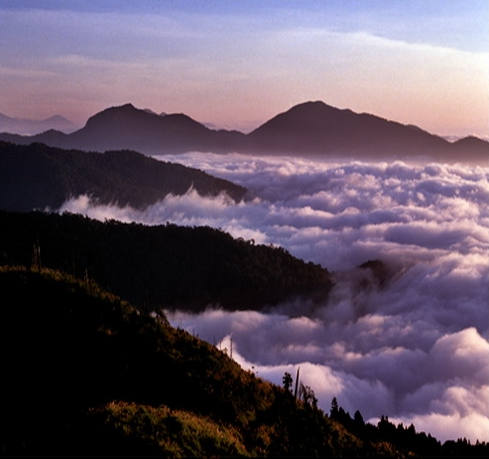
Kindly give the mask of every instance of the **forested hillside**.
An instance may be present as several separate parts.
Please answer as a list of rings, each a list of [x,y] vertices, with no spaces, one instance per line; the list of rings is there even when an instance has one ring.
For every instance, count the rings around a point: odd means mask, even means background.
[[[94,203],[126,205],[141,209],[162,199],[168,194],[183,195],[191,188],[204,196],[215,196],[221,193],[225,193],[236,202],[244,198],[247,189],[228,181],[211,176],[199,170],[172,163],[162,162],[133,151],[108,151],[104,153],[91,153],[74,150],[64,150],[40,144],[22,145],[0,142],[0,209],[17,211],[42,210],[46,208],[57,209],[68,199],[84,194],[90,196]]]
[[[170,327],[162,316],[152,316],[100,289],[94,282],[77,280],[57,271],[7,267],[0,267],[0,289],[3,299],[0,306],[0,333],[3,352],[2,359],[3,389],[0,396],[2,432],[0,446],[3,455],[89,455],[254,456],[258,455],[277,456],[343,456],[482,455],[488,456],[487,444],[470,445],[465,441],[440,443],[432,437],[416,433],[414,427],[395,426],[384,417],[377,426],[365,424],[359,412],[353,419],[333,402],[330,417],[317,408],[312,388],[301,386],[296,398],[291,391],[292,379],[285,373],[283,388],[272,385],[243,370],[223,352],[183,331]]]
[[[297,259],[281,248],[259,245],[240,239],[234,239],[227,233],[208,227],[181,227],[171,224],[150,227],[138,224],[126,224],[115,221],[101,222],[74,214],[12,213],[0,212],[0,224],[3,236],[0,240],[0,263],[27,266],[33,263],[67,272],[82,278],[92,278],[105,288],[147,309],[175,308],[198,311],[211,304],[231,309],[258,309],[298,295],[319,296],[324,299],[332,285],[329,273],[320,266]]]

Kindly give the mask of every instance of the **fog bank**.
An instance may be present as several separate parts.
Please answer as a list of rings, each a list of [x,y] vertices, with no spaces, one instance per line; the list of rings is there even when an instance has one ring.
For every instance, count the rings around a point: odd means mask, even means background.
[[[165,159],[183,163],[246,186],[256,197],[251,201],[234,204],[224,196],[204,199],[191,189],[185,196],[170,196],[143,211],[113,206],[94,206],[86,195],[65,202],[61,210],[80,212],[99,219],[109,218],[153,224],[169,222],[185,225],[210,225],[259,243],[271,243],[282,246],[298,257],[319,263],[335,272],[336,284],[330,298],[315,306],[302,301],[280,305],[267,312],[210,310],[198,315],[179,313],[168,314],[172,323],[190,330],[206,340],[226,346],[232,335],[233,357],[246,368],[252,368],[261,376],[280,384],[284,370],[293,373],[300,365],[303,381],[314,389],[322,407],[328,410],[333,395],[350,413],[359,408],[366,419],[384,415],[405,423],[414,422],[418,430],[428,431],[441,439],[463,437],[489,441],[489,168],[440,164],[372,163],[333,163],[287,158],[255,158],[247,156],[190,153]],[[357,268],[362,263],[376,258],[386,264],[385,281],[379,282],[372,270]]]

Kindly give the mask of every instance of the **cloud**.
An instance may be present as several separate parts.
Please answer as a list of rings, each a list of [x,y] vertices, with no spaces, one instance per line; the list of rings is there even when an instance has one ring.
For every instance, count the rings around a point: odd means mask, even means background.
[[[442,439],[463,437],[489,441],[488,419],[489,343],[488,291],[489,279],[489,168],[462,165],[389,163],[332,162],[276,157],[257,157],[190,153],[166,158],[198,168],[248,187],[256,196],[254,200],[235,205],[224,197],[206,198],[191,190],[184,196],[169,196],[143,211],[112,206],[93,206],[88,197],[78,197],[65,203],[62,210],[78,211],[99,219],[110,218],[154,224],[170,222],[186,225],[208,225],[221,228],[237,237],[253,238],[256,242],[283,246],[296,256],[321,264],[334,272],[336,285],[330,295],[318,304],[301,300],[281,304],[270,310],[229,312],[210,310],[198,315],[177,312],[169,314],[170,321],[213,343],[225,343],[233,338],[233,355],[242,365],[279,384],[285,370],[294,375],[299,365],[303,380],[315,390],[321,406],[327,410],[333,395],[352,413],[359,408],[366,419],[385,415],[408,424],[414,422],[418,430],[427,430]],[[376,259],[384,260],[386,279],[380,284],[372,270],[358,267],[361,263]]]

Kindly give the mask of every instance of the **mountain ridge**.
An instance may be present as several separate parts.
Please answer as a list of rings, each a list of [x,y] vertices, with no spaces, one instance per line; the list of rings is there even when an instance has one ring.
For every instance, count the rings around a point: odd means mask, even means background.
[[[84,127],[70,134],[64,134],[53,130],[29,137],[0,133],[0,140],[23,144],[38,142],[57,147],[101,151],[109,149],[131,149],[148,154],[180,153],[189,151],[234,152],[253,154],[291,154],[299,156],[330,157],[347,156],[361,159],[392,158],[406,159],[423,157],[451,161],[489,161],[489,142],[469,135],[452,143],[413,124],[404,124],[367,113],[357,113],[349,109],[340,109],[319,101],[310,101],[295,105],[288,110],[276,115],[248,134],[234,130],[212,129],[182,113],[159,115],[146,109],[138,109],[131,103],[107,108],[90,117]]]
[[[349,109],[339,109],[326,104],[320,100],[296,105],[287,111],[277,115],[260,126],[249,134],[256,145],[265,145],[267,151],[278,152],[306,151],[311,154],[347,155],[368,157],[411,156],[431,155],[448,159],[459,159],[458,144],[453,144],[414,125],[407,125],[367,113],[356,113]],[[487,158],[489,158],[489,143],[481,142],[487,145]]]
[[[65,150],[37,143],[29,145],[18,145],[0,141],[0,209],[24,211],[47,208],[58,209],[68,198],[89,195],[92,201],[99,204],[110,204],[117,203],[121,206],[130,206],[134,208],[142,209],[162,199],[169,194],[182,195],[192,188],[203,196],[215,196],[223,192],[236,202],[244,198],[247,191],[244,187],[179,164],[160,161],[130,150],[119,150],[102,153],[73,150]]]

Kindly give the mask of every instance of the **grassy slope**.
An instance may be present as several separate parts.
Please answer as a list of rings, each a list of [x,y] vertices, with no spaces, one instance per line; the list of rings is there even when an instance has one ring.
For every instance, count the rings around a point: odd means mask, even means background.
[[[168,325],[163,318],[154,318],[90,283],[85,283],[55,271],[45,270],[39,272],[4,266],[0,271],[0,289],[4,298],[0,310],[1,333],[3,349],[10,349],[4,357],[3,368],[6,384],[1,395],[3,432],[1,450],[7,454],[124,454],[164,453],[184,455],[217,454],[294,454],[375,451],[375,446],[365,444],[313,408],[295,403],[291,394],[244,371],[222,352],[212,346]]]
[[[465,441],[447,442],[442,446],[434,438],[391,424],[385,419],[376,426],[353,420],[341,408],[331,419],[309,402],[296,401],[290,392],[266,382],[243,370],[223,352],[183,331],[170,327],[164,317],[147,314],[88,281],[83,282],[61,272],[44,269],[40,271],[4,266],[0,268],[0,332],[2,351],[3,389],[0,393],[1,421],[0,451],[5,455],[81,455],[252,456],[261,455],[284,456],[377,456],[405,457],[416,455],[488,456],[488,444],[470,445]]]

